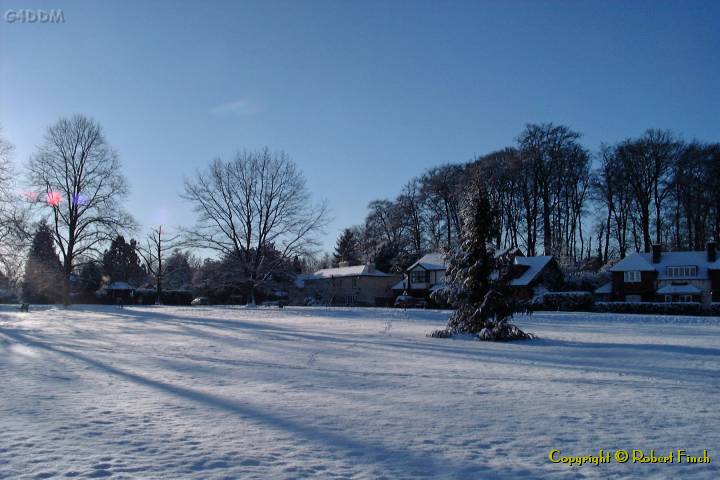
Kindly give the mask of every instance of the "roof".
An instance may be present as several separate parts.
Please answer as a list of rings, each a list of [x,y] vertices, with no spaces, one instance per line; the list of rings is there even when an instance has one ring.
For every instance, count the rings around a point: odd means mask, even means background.
[[[522,265],[528,267],[519,278],[514,279],[509,283],[513,286],[528,286],[547,265],[552,260],[553,256],[532,256],[530,257],[515,257],[513,262],[517,265]]]
[[[612,282],[608,282],[603,285],[597,288],[594,293],[597,294],[611,294],[612,292]]]
[[[372,266],[366,265],[358,265],[354,266],[342,267],[318,270],[314,274],[315,279],[322,278],[348,277],[351,276],[390,276],[389,274],[376,270]],[[309,278],[305,279],[309,281]]]
[[[294,284],[296,288],[303,288],[306,280],[310,280],[318,278],[313,274],[299,274],[295,276]]]
[[[409,271],[419,266],[426,270],[440,270],[444,271],[447,267],[445,257],[442,253],[434,252],[425,255],[418,260],[405,270]]]
[[[693,277],[684,277],[682,278],[707,279],[709,269],[715,270],[720,269],[720,260],[711,263],[707,261],[707,251],[686,251],[682,252],[662,252],[660,262],[655,264],[652,263],[652,253],[634,253],[619,262],[610,269],[610,271],[658,271],[658,280],[668,280],[674,278],[667,275],[667,267],[676,266],[698,266],[697,275]]]
[[[129,283],[122,281],[115,281],[104,287],[107,290],[135,290],[135,287],[131,286]]]
[[[393,285],[391,289],[394,290],[404,290],[406,287],[406,283],[405,279],[404,279]]]
[[[666,294],[687,294],[698,295],[702,293],[701,290],[693,285],[686,284],[684,285],[674,285],[670,284],[663,287],[657,290],[657,294],[665,295]]]

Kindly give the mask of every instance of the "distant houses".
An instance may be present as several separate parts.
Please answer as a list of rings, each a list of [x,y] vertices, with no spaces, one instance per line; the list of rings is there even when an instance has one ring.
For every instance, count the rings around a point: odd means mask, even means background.
[[[504,250],[498,254],[507,254],[512,257],[511,278],[510,284],[514,296],[521,300],[531,300],[538,291],[552,289],[561,287],[563,282],[563,273],[553,256],[524,256],[520,250],[515,248],[511,250]],[[403,293],[420,298],[428,298],[432,292],[445,286],[445,276],[447,264],[443,254],[435,252],[425,255],[406,269],[404,279],[393,286],[394,292],[398,295]]]
[[[706,251],[663,252],[661,246],[655,244],[650,253],[633,253],[610,268],[611,281],[596,290],[596,297],[615,302],[648,302],[681,303],[694,302],[707,303],[720,301],[720,264],[717,253],[717,246],[715,242],[708,242]]]
[[[376,269],[371,265],[362,265],[350,266],[345,262],[341,262],[339,267],[319,270],[311,275],[305,275],[301,277],[303,295],[314,302],[330,305],[365,306],[391,306],[395,296],[391,287],[402,277],[382,272]]]

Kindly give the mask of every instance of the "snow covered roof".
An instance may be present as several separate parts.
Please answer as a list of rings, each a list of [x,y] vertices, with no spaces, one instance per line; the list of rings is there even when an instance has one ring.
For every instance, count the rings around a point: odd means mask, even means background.
[[[693,277],[685,277],[683,278],[708,279],[708,269],[720,269],[720,260],[711,263],[707,261],[707,252],[703,251],[685,251],[683,252],[662,252],[659,263],[652,263],[652,253],[633,253],[613,266],[609,271],[658,271],[658,280],[667,280],[673,278],[668,275],[668,267],[679,266],[697,266],[697,275]]]
[[[665,295],[668,294],[685,294],[698,295],[702,293],[701,290],[693,285],[686,284],[684,285],[675,285],[671,284],[663,287],[657,290],[657,294]]]
[[[511,281],[510,284],[514,286],[528,286],[552,259],[552,256],[542,256],[520,257],[519,256],[514,258],[514,264],[530,267],[525,270],[521,276]]]
[[[595,291],[596,294],[611,294],[612,292],[612,282],[608,282],[603,285],[597,288]]]
[[[394,290],[404,290],[406,286],[406,284],[405,279],[404,279],[393,285],[391,289]]]
[[[107,290],[135,290],[135,287],[131,286],[129,283],[121,281],[115,281],[104,287]]]
[[[418,260],[409,267],[406,271],[410,271],[419,266],[426,270],[442,270],[442,271],[446,270],[447,264],[444,256],[442,253],[434,252],[425,255]]]
[[[330,278],[337,277],[360,276],[390,276],[389,274],[379,271],[368,265],[359,265],[355,266],[342,267],[318,270],[314,274],[314,278]]]

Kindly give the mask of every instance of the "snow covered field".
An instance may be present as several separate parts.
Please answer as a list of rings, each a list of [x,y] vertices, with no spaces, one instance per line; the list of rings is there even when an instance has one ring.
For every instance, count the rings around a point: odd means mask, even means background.
[[[36,308],[26,315],[0,306],[0,478],[332,478],[720,478],[720,319],[576,314],[536,314],[517,323],[542,338],[531,342],[499,344],[425,338],[426,333],[445,324],[447,312],[370,309],[195,307],[106,307],[75,306],[70,309]],[[657,455],[681,448],[696,454],[707,448],[714,461],[709,465],[615,464],[573,467],[548,462],[550,449],[576,455],[619,449],[654,449]]]

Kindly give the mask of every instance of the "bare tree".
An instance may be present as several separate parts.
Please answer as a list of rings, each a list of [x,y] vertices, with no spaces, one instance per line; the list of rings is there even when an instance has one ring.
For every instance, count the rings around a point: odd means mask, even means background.
[[[315,235],[327,224],[327,209],[325,204],[313,205],[303,175],[284,152],[273,153],[266,148],[257,152],[240,152],[232,161],[214,160],[206,171],[199,171],[193,180],[186,179],[184,197],[193,204],[198,215],[198,222],[194,229],[185,232],[191,245],[214,250],[223,255],[238,259],[241,263],[250,293],[250,302],[254,305],[256,289],[267,281],[293,257],[307,255],[319,245]]]
[[[16,286],[20,278],[25,251],[29,244],[31,236],[28,226],[28,211],[21,207],[18,196],[15,192],[15,171],[12,161],[12,156],[15,146],[0,135],[0,273],[9,280],[11,285]]]
[[[111,239],[120,231],[135,227],[132,218],[122,210],[121,203],[128,191],[125,179],[120,170],[120,164],[117,154],[107,143],[99,123],[80,114],[69,118],[63,118],[48,128],[44,141],[30,162],[28,169],[30,183],[39,193],[38,201],[45,203],[50,212],[54,241],[60,252],[65,277],[64,288],[64,305],[69,304],[69,277],[76,265],[76,260],[84,255],[99,253],[99,245]]]
[[[156,228],[151,229],[145,240],[145,244],[138,243],[138,251],[144,262],[148,273],[154,277],[156,282],[156,286],[157,304],[162,303],[162,299],[163,278],[165,271],[164,259],[167,257],[169,253],[181,246],[180,235],[176,235],[168,236],[167,231],[161,225]]]

